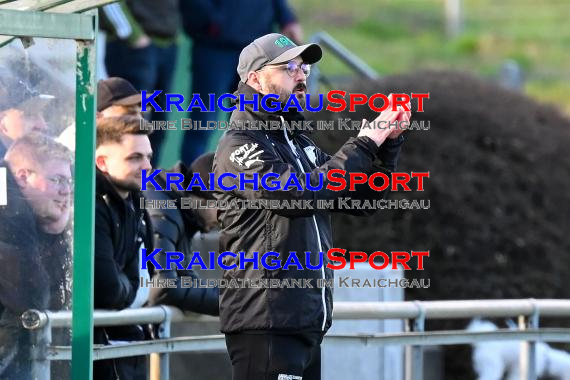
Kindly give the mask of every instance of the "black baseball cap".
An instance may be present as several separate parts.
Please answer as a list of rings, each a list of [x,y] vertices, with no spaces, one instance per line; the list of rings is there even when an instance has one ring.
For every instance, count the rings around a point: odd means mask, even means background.
[[[16,77],[16,76],[0,73],[0,111],[4,111],[10,109],[19,109],[29,113],[40,112],[49,102],[55,98],[53,95],[45,94],[41,93],[25,80]]]
[[[300,55],[304,63],[312,64],[318,62],[322,56],[322,50],[319,45],[313,43],[299,46],[287,37],[277,33],[271,33],[258,38],[243,49],[240,55],[237,71],[242,82],[246,83],[249,72],[258,70],[267,65],[279,64],[288,62]]]
[[[141,104],[142,100],[141,93],[128,81],[119,77],[113,77],[99,81],[97,87],[97,111],[100,112],[109,107],[115,105],[129,106],[134,105]]]

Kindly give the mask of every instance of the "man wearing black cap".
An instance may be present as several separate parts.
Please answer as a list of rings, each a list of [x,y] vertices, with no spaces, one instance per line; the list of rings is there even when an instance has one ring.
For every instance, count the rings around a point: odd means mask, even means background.
[[[332,289],[317,286],[317,280],[333,278],[332,270],[326,267],[328,260],[325,254],[332,246],[331,210],[303,209],[235,209],[227,208],[218,213],[221,224],[220,251],[245,252],[245,258],[252,260],[258,251],[258,271],[251,262],[245,262],[245,269],[239,269],[239,257],[226,256],[224,264],[235,269],[225,270],[224,278],[228,280],[240,279],[261,284],[261,280],[303,280],[312,286],[281,288],[264,286],[220,289],[220,318],[233,368],[233,380],[260,379],[289,380],[320,380],[320,344],[332,321]],[[214,169],[216,177],[228,172],[242,178],[243,190],[239,190],[239,182],[226,177],[224,183],[226,187],[238,186],[233,190],[225,191],[217,187],[215,197],[229,203],[234,199],[308,201],[316,206],[318,200],[334,200],[346,197],[371,200],[385,197],[386,192],[376,192],[366,185],[359,186],[353,191],[333,191],[326,188],[328,170],[335,169],[369,174],[394,171],[403,140],[401,130],[379,129],[362,129],[357,137],[350,138],[333,157],[325,153],[300,131],[288,131],[284,124],[305,119],[298,110],[269,112],[260,106],[255,112],[251,103],[244,103],[231,114],[230,124],[240,125],[260,121],[281,123],[281,130],[245,129],[229,129],[221,139],[215,156]],[[237,91],[249,100],[271,93],[276,93],[283,104],[293,93],[303,107],[310,66],[320,60],[323,51],[315,44],[298,46],[287,37],[277,34],[269,34],[255,40],[242,51],[237,70],[241,80]],[[307,172],[313,187],[319,183],[319,174],[324,177],[321,191],[286,190],[267,191],[260,184],[258,192],[253,190],[255,178],[261,178],[271,172],[271,181],[280,181],[283,185],[293,174],[305,190]],[[288,269],[264,269],[260,259],[265,252],[273,252],[282,265],[294,251],[302,261],[304,266],[291,265]],[[410,112],[384,111],[375,121],[409,120]],[[371,215],[372,210],[344,210],[338,210],[356,215]],[[307,251],[311,265],[321,264],[318,270],[304,268]]]
[[[13,141],[24,136],[33,131],[47,132],[47,125],[42,115],[43,110],[50,100],[54,98],[53,96],[40,93],[22,80],[19,80],[8,75],[0,75],[0,158],[2,158]]]
[[[129,114],[136,115],[140,115],[142,98],[140,92],[128,81],[119,77],[112,77],[98,82],[97,91],[97,118],[119,116]]]
[[[106,117],[115,117],[125,115],[132,115],[141,117],[141,93],[128,81],[119,77],[113,77],[99,81],[97,85],[97,112],[96,116],[97,120]],[[75,125],[71,125],[62,132],[56,140],[64,145],[73,151],[75,150]]]

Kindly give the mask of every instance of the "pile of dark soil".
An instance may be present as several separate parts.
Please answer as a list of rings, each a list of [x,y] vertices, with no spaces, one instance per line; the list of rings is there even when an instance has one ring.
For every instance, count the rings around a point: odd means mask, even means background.
[[[408,131],[398,171],[430,172],[430,178],[425,180],[425,192],[395,192],[391,199],[430,199],[430,210],[380,210],[373,218],[359,218],[341,215],[335,219],[335,246],[361,251],[430,250],[430,257],[424,261],[426,270],[405,273],[408,278],[430,278],[430,289],[411,290],[406,293],[407,299],[428,300],[521,298],[569,298],[570,290],[567,281],[570,271],[570,161],[568,154],[570,143],[570,120],[553,107],[540,104],[524,95],[506,90],[496,85],[463,73],[423,71],[410,74],[387,77],[379,81],[355,83],[349,92],[376,93],[430,93],[430,99],[424,102],[425,112],[414,114],[412,119],[430,121],[430,131]],[[446,355],[446,378],[470,378],[470,351],[465,348]],[[350,136],[357,135],[355,131],[317,131],[312,136],[322,148],[332,154]],[[324,113],[308,115],[311,119],[350,118],[354,120],[373,119],[377,115],[362,105],[355,113],[345,112],[338,114]],[[430,322],[427,328],[464,328],[467,321]]]

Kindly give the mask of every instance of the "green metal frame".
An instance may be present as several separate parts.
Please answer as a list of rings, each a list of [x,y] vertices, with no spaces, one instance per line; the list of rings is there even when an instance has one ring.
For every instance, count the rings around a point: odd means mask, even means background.
[[[81,40],[94,40],[96,35],[96,30],[95,17],[84,14],[70,14],[8,10],[3,9],[0,13],[1,34],[19,37],[34,37],[57,38]]]
[[[92,10],[84,14],[61,14],[42,12],[18,11],[0,9],[0,35],[49,38],[72,39],[77,41],[76,68],[76,135],[74,221],[73,272],[72,379],[92,380],[93,310],[94,239],[95,167],[95,102],[96,92],[95,39],[98,29],[97,10]]]

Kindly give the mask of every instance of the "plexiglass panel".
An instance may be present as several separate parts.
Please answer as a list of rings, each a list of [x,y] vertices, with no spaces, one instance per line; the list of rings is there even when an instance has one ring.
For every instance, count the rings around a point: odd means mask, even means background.
[[[33,45],[25,49],[19,39],[0,49],[0,172],[0,267],[3,271],[0,281],[0,379],[31,379],[37,364],[32,358],[45,355],[48,344],[37,343],[30,331],[23,328],[20,318],[23,312],[29,309],[56,311],[71,310],[73,231],[73,203],[75,112],[75,82],[76,50],[74,40],[35,39]],[[50,361],[51,379],[70,379],[70,361]],[[71,336],[69,328],[52,330],[50,346],[69,345]]]

